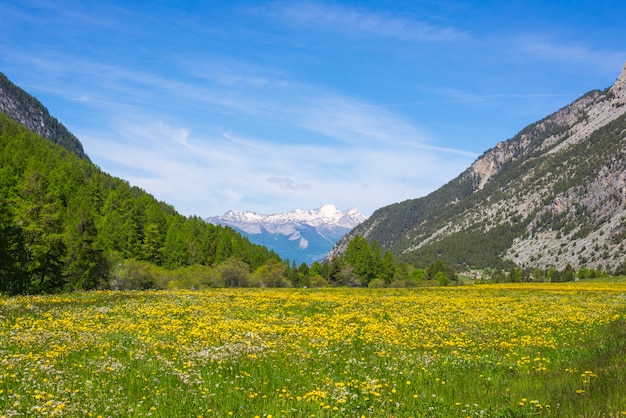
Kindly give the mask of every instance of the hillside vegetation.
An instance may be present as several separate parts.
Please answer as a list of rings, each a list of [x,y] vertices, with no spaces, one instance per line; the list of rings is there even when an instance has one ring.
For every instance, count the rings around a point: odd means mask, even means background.
[[[554,268],[562,270],[569,265],[576,269],[586,267],[611,272],[623,272],[626,259],[623,242],[626,225],[626,67],[614,85],[604,91],[592,91],[555,113],[525,128],[512,138],[487,151],[455,179],[427,196],[390,205],[376,211],[371,217],[348,234],[334,249],[334,255],[343,252],[352,238],[362,236],[370,242],[377,241],[384,250],[390,251],[400,260],[423,266],[440,260],[463,270],[474,268]]]
[[[167,204],[158,201],[145,192],[103,172],[90,162],[37,135],[0,113],[0,293],[45,293],[66,290],[105,288],[113,286],[113,279],[118,278],[116,285],[128,288],[146,288],[164,286],[175,277],[184,276],[183,272],[161,278],[162,283],[154,283],[167,271],[193,266],[217,267],[224,264],[221,270],[211,270],[213,284],[235,285],[240,276],[255,270],[266,263],[282,263],[277,255],[266,248],[252,244],[232,229],[208,224],[198,217],[183,217]]]

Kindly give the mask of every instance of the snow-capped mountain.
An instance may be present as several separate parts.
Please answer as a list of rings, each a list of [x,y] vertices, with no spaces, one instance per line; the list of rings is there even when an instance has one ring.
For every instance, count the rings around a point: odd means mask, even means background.
[[[248,211],[228,211],[224,215],[207,218],[206,221],[213,224],[230,226],[249,238],[251,242],[269,247],[274,250],[283,258],[295,261],[299,264],[303,262],[310,263],[325,258],[336,242],[344,235],[367,218],[355,208],[340,212],[333,204],[326,204],[317,209],[307,211],[299,209],[284,213],[266,215]]]

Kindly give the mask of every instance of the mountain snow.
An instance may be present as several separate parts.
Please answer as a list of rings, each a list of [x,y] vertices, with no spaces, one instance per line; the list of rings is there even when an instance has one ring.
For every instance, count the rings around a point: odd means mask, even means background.
[[[355,208],[341,211],[332,204],[326,204],[317,209],[309,210],[296,209],[289,212],[274,214],[260,214],[250,211],[240,211],[230,210],[223,215],[207,218],[207,222],[217,225],[224,225],[232,227],[248,237],[252,242],[263,245],[275,250],[281,257],[300,262],[312,262],[324,258],[338,239],[367,218]]]
[[[266,215],[257,213],[250,211],[237,211],[231,210],[227,212],[222,216],[212,217],[207,219],[208,222],[241,226],[256,225],[254,226],[273,227],[284,225],[290,225],[300,223],[315,227],[336,227],[353,228],[367,218],[356,209],[350,209],[344,212],[340,211],[332,204],[326,204],[317,209],[305,211],[301,209],[296,209],[292,211],[284,213]]]

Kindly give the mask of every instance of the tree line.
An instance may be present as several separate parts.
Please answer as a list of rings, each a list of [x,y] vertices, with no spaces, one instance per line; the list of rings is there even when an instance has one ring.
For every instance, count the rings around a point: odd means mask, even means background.
[[[212,287],[311,287],[334,286],[365,287],[402,287],[460,284],[459,276],[451,266],[456,264],[444,259],[431,260],[427,268],[418,268],[397,259],[377,243],[358,236],[353,237],[344,253],[323,262],[297,265],[263,246],[256,245],[229,227],[212,225],[195,216],[187,217],[178,214],[173,208],[127,182],[104,173],[87,159],[83,159],[26,129],[0,112],[0,294],[27,294],[99,289],[196,289]],[[495,269],[479,280],[489,277],[491,281],[564,281],[597,276],[599,271],[583,269],[575,273],[571,267],[564,270],[528,271],[513,267],[508,271]]]
[[[0,113],[0,294],[27,294],[99,289],[146,289],[226,287],[284,287],[349,286],[374,287],[411,285],[416,277],[407,266],[397,262],[389,252],[383,253],[379,245],[358,237],[351,242],[345,254],[323,262],[297,266],[265,247],[254,244],[231,228],[209,224],[197,216],[183,217],[171,207],[125,181],[106,174],[91,162],[37,135]]]
[[[170,271],[191,266],[217,266],[227,261],[237,260],[253,271],[267,263],[282,263],[278,255],[265,247],[255,245],[230,228],[208,224],[198,217],[183,217],[167,204],[160,202],[142,190],[105,173],[86,159],[82,159],[65,149],[42,138],[0,113],[0,293],[16,294],[48,293],[52,292],[109,288],[115,276],[119,279],[120,267],[141,263]]]

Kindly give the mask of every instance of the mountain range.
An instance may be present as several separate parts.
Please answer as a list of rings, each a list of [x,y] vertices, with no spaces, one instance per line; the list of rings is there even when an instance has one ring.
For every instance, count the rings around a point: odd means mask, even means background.
[[[626,229],[626,64],[616,82],[607,89],[590,91],[568,105],[541,120],[526,127],[516,135],[488,150],[460,175],[429,195],[380,208],[341,240],[333,250],[333,255],[344,251],[351,239],[357,235],[373,241],[399,258],[418,266],[428,265],[436,260],[448,262],[460,269],[488,267],[563,268],[567,266],[596,268],[606,271],[622,271],[626,265],[626,254],[623,241]]]
[[[284,213],[266,215],[248,211],[228,211],[224,215],[207,218],[206,221],[212,224],[230,226],[248,238],[255,244],[263,245],[277,252],[282,257],[298,263],[311,263],[325,258],[338,240],[367,218],[355,208],[340,212],[333,204],[326,204],[317,209],[307,211],[299,209]]]
[[[250,241],[274,249],[273,254],[260,247],[245,248],[249,264],[257,267],[278,254],[298,263],[323,259],[331,246],[330,258],[345,251],[351,239],[358,235],[392,253],[399,260],[420,268],[441,260],[459,269],[520,267],[545,269],[592,268],[610,272],[626,272],[626,122],[626,64],[615,83],[606,89],[590,91],[563,108],[523,129],[513,137],[497,144],[482,155],[461,174],[429,195],[379,208],[367,219],[354,208],[343,213],[330,204],[311,211],[295,210],[286,214],[268,215],[231,211],[222,216],[207,219],[208,223],[229,226],[245,235]],[[0,111],[31,131],[65,148],[78,157],[77,161],[42,144],[3,115],[0,121],[0,134],[6,138],[3,172],[2,227],[19,235],[30,234],[29,242],[39,240],[52,246],[64,240],[58,251],[74,246],[72,235],[75,221],[72,205],[81,207],[93,230],[87,240],[97,238],[100,253],[114,253],[171,267],[205,263],[215,259],[224,260],[247,245],[224,229],[207,229],[200,219],[184,219],[169,206],[120,180],[107,175],[91,164],[79,141],[36,100],[0,74]],[[54,223],[37,227],[27,208],[36,202],[54,213]],[[62,253],[55,262],[70,268],[71,257]],[[40,253],[41,257],[52,257],[47,250]],[[16,149],[20,139],[25,149]],[[44,231],[54,225],[54,234]],[[216,230],[221,236],[213,242]],[[47,189],[46,193],[34,193],[40,189]]]

